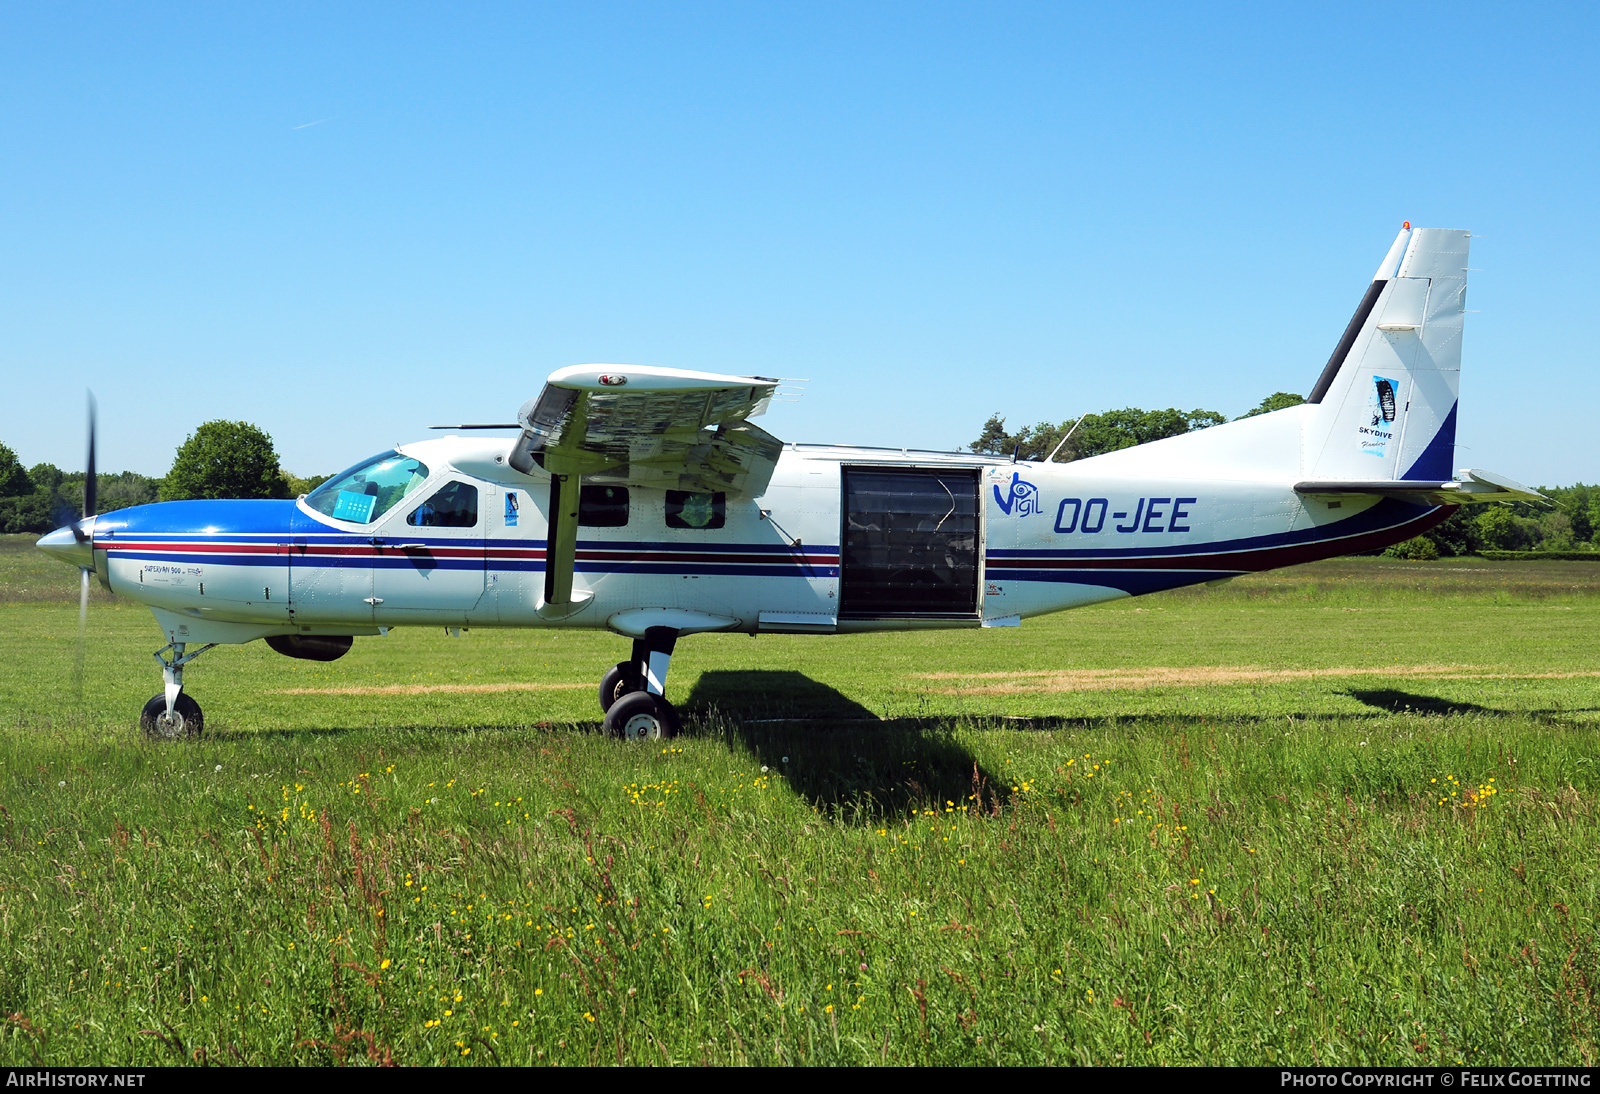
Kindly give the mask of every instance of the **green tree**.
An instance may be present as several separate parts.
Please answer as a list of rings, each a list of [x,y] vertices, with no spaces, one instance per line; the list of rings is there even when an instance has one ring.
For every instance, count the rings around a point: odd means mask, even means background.
[[[283,475],[288,497],[298,497],[309,493],[329,479],[332,475],[316,475],[304,478],[297,476],[290,472],[284,471]]]
[[[8,498],[24,496],[34,492],[34,483],[13,450],[4,444],[0,444],[0,497]]]
[[[217,420],[204,423],[178,448],[173,466],[160,487],[161,501],[222,498],[287,498],[289,493],[270,435],[250,423]]]
[[[1476,506],[1463,505],[1457,506],[1445,520],[1419,537],[1430,541],[1436,549],[1438,557],[1452,557],[1478,554],[1483,544],[1477,519]]]
[[[1391,546],[1382,552],[1384,557],[1402,559],[1412,561],[1436,561],[1441,555],[1436,543],[1426,535],[1422,535]]]
[[[1565,549],[1570,549],[1574,546],[1586,546],[1594,542],[1597,525],[1597,516],[1600,512],[1600,489],[1580,483],[1570,487],[1541,488],[1551,499],[1554,505],[1554,512],[1540,513],[1541,523],[1551,526],[1560,534],[1561,522],[1549,519],[1558,514],[1564,517],[1567,525],[1566,534],[1569,544]]]
[[[1057,424],[1042,422],[1013,434],[1006,432],[1004,418],[995,414],[986,422],[978,439],[967,446],[973,451],[1008,456],[1015,451],[1020,459],[1043,460],[1071,433],[1056,457],[1057,462],[1069,462],[1185,433],[1225,422],[1226,418],[1218,412],[1200,409],[1185,412],[1172,408],[1150,411],[1130,407],[1098,414],[1087,414],[1078,422],[1068,421]]]
[[[63,472],[53,464],[41,463],[33,466],[29,471],[29,476],[37,491],[58,491],[65,477]]]
[[[126,471],[118,473],[98,473],[97,478],[97,512],[102,514],[159,500],[159,481],[133,472]],[[84,495],[85,474],[81,472],[59,473],[57,492],[81,511]]]
[[[11,450],[0,445],[0,482],[6,483],[6,490],[0,492],[0,531],[8,533],[32,533],[49,531],[78,518],[79,512],[60,492],[62,473],[51,464],[40,464],[27,471],[22,470],[19,463],[13,468],[5,467],[5,456],[15,457]]]
[[[98,475],[98,509],[103,513],[158,501],[160,481],[134,472],[125,471],[117,474],[106,473]]]
[[[58,499],[54,499],[47,493],[38,492],[28,495],[0,498],[0,532],[13,534],[45,532],[68,523],[78,515],[65,503],[55,504]]]
[[[1005,419],[996,412],[985,422],[977,439],[969,444],[969,449],[976,453],[998,453],[1004,450],[1012,436],[1005,431]]]
[[[41,513],[39,504],[34,499],[35,489],[33,481],[13,450],[0,443],[0,531],[14,533],[34,530],[33,525],[45,519],[48,509]]]
[[[1279,391],[1264,399],[1258,406],[1241,415],[1240,419],[1251,417],[1302,404],[1306,401],[1303,397],[1297,394]]]
[[[1529,538],[1519,519],[1509,506],[1491,505],[1475,517],[1482,546],[1488,549],[1505,550],[1526,549]]]
[[[1570,516],[1559,507],[1541,515],[1539,519],[1539,549],[1546,550],[1569,551],[1576,547],[1573,531],[1573,522]]]

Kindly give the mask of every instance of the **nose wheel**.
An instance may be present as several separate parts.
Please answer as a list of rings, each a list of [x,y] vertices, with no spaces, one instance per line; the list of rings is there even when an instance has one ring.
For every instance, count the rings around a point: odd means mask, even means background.
[[[186,693],[179,693],[169,711],[167,697],[164,693],[153,696],[145,705],[140,716],[141,729],[150,739],[166,741],[199,738],[203,731],[204,716],[200,705]]]

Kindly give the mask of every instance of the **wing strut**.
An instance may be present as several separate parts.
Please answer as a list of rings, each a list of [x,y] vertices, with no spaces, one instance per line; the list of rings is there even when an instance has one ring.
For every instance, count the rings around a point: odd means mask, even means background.
[[[549,527],[547,534],[545,565],[544,602],[553,607],[572,605],[573,601],[573,584],[580,497],[581,493],[580,476],[551,474],[550,481]]]

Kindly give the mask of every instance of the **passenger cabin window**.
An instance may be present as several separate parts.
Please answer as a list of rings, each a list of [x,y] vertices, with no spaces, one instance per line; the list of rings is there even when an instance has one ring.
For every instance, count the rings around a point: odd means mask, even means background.
[[[629,491],[627,487],[600,485],[581,485],[580,490],[579,513],[579,525],[591,527],[622,527],[627,525],[629,517]]]
[[[418,460],[390,451],[371,458],[334,477],[306,496],[305,502],[312,510],[335,519],[370,525],[421,485],[429,475],[429,468]]]
[[[446,527],[467,528],[476,527],[478,519],[478,489],[464,482],[455,481],[447,484],[437,491],[407,517],[408,525],[423,527]]]
[[[724,527],[726,516],[725,493],[696,493],[684,491],[666,490],[665,522],[668,527],[694,529],[715,529]]]

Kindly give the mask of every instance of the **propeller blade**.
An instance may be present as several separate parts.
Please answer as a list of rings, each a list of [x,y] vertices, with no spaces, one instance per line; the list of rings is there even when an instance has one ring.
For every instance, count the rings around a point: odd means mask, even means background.
[[[80,705],[83,699],[86,652],[86,633],[88,602],[90,587],[90,569],[80,568],[80,606],[78,628],[78,640],[74,666],[75,687]]]
[[[83,517],[87,518],[96,515],[97,511],[96,426],[96,402],[91,390],[88,395],[88,439]]]
[[[96,402],[91,390],[88,394],[88,435],[83,510],[81,518],[72,522],[71,527],[74,537],[80,544],[88,541],[89,537],[83,526],[88,519],[96,515],[98,486],[96,463]]]

